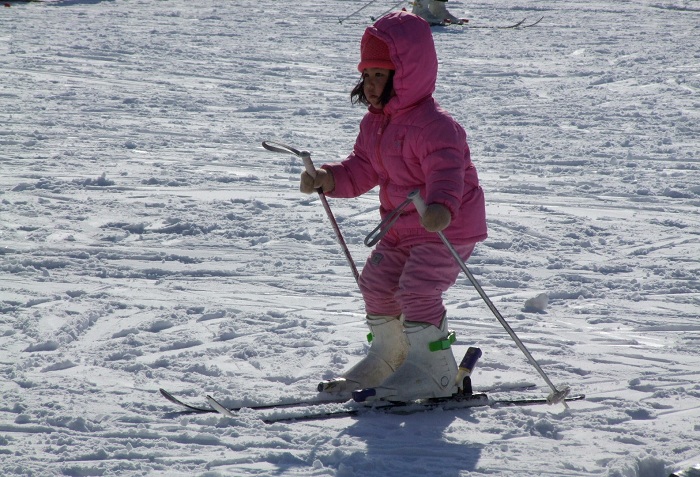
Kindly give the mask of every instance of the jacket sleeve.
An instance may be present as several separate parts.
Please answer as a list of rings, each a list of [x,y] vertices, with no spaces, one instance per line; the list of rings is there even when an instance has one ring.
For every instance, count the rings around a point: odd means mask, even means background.
[[[352,152],[346,159],[339,163],[333,163],[322,166],[333,174],[335,185],[335,189],[326,195],[337,198],[347,198],[360,196],[378,185],[379,180],[376,172],[367,153],[364,139],[366,136],[366,121],[362,120],[360,127],[360,132],[357,138]]]
[[[426,181],[425,203],[429,205],[435,203],[441,204],[448,208],[453,218],[458,214],[464,192],[465,182],[465,170],[470,166],[469,151],[464,130],[454,122],[443,119],[432,123],[423,130],[420,149],[421,165]]]

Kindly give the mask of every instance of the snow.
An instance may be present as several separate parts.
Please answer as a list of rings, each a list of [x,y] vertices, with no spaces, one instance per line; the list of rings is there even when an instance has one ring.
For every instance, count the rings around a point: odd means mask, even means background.
[[[436,98],[465,126],[487,199],[490,234],[467,265],[554,383],[587,395],[587,400],[564,406],[436,411],[408,416],[369,415],[324,421],[263,424],[250,409],[233,418],[183,413],[157,393],[160,386],[200,406],[208,393],[230,405],[314,397],[316,384],[358,361],[366,351],[362,300],[317,197],[298,193],[299,160],[262,150],[260,141],[274,139],[311,152],[316,164],[341,159],[350,151],[363,110],[349,104],[349,92],[355,81],[359,39],[370,18],[387,10],[393,2],[376,2],[340,26],[338,19],[360,8],[366,1],[214,1],[67,0],[41,3],[11,3],[0,11],[0,369],[0,473],[4,476],[335,476],[440,475],[660,477],[700,462],[700,7],[691,0],[480,2],[449,1],[450,12],[479,27],[545,17],[537,27],[521,30],[453,27],[432,29],[441,63]],[[472,345],[485,351],[473,378],[477,390],[510,383],[535,382],[537,389],[498,397],[545,396],[550,391],[464,277],[445,295],[458,358]],[[329,200],[355,261],[361,267],[368,252],[361,241],[379,223],[375,191],[355,200]]]

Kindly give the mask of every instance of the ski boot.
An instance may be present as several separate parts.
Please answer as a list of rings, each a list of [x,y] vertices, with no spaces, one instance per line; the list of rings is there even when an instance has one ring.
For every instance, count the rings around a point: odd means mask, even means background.
[[[445,24],[444,18],[434,15],[431,11],[429,4],[433,0],[414,0],[413,4],[412,13],[422,18],[428,22],[432,26],[441,25]]]
[[[401,367],[378,386],[359,390],[352,393],[354,401],[360,402],[381,400],[405,402],[420,399],[448,397],[458,393],[461,383],[457,384],[458,367],[451,349],[451,345],[455,340],[455,333],[447,330],[447,320],[444,316],[440,328],[431,324],[419,322],[405,322],[404,327],[409,346],[408,355]]]
[[[350,369],[337,378],[321,382],[318,386],[318,391],[328,393],[340,397],[346,396],[350,399],[352,391],[377,386],[397,370],[406,359],[409,349],[408,341],[403,331],[402,316],[387,316],[367,315],[367,321],[371,332],[367,337],[371,344],[367,356]]]
[[[447,0],[430,0],[429,9],[430,13],[435,17],[441,19],[443,23],[454,24],[462,25],[465,21],[456,17],[449,12],[446,7]]]

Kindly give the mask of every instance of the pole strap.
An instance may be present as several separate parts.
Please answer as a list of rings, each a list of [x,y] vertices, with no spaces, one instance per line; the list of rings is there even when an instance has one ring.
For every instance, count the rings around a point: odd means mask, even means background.
[[[377,244],[388,232],[400,217],[404,208],[412,202],[412,199],[407,199],[383,219],[378,226],[369,233],[364,240],[364,244],[368,247],[371,247]]]

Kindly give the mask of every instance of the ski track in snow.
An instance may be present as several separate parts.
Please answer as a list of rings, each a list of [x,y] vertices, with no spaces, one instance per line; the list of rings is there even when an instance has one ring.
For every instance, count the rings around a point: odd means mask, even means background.
[[[0,13],[0,317],[0,474],[7,476],[254,476],[521,475],[663,477],[680,466],[700,462],[700,141],[700,12],[692,0],[608,2],[449,2],[450,11],[479,27],[545,16],[536,28],[516,30],[433,28],[441,64],[436,99],[464,125],[487,198],[490,238],[478,246],[468,266],[554,383],[588,395],[565,412],[562,407],[479,409],[400,416],[373,415],[304,423],[263,424],[247,409],[232,418],[181,413],[157,393],[161,386],[198,405],[207,392],[229,404],[312,397],[318,379],[332,377],[366,353],[361,297],[317,198],[298,194],[299,161],[262,150],[260,141],[272,138],[311,151],[316,164],[341,159],[350,151],[363,110],[349,105],[361,35],[369,19],[390,7],[378,2],[339,26],[338,20],[367,2],[216,1],[186,2],[68,0],[29,4],[14,2]],[[458,341],[453,349],[459,358],[471,344],[485,350],[474,379],[477,389],[513,382],[538,382],[537,397],[550,392],[464,278],[445,297]],[[352,200],[330,201],[358,267],[369,253],[361,241],[378,222],[376,193]],[[544,292],[550,300],[544,312],[525,310],[524,302]]]

